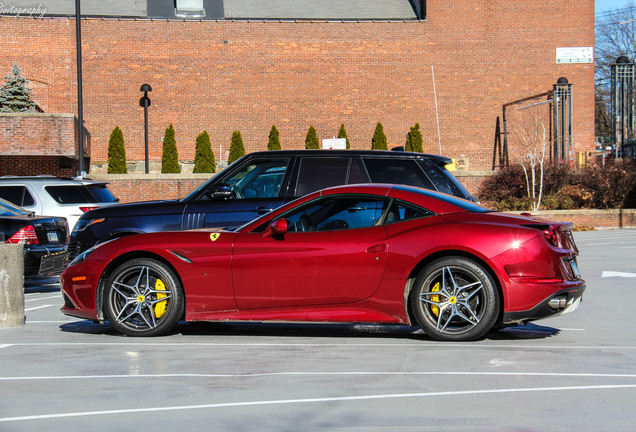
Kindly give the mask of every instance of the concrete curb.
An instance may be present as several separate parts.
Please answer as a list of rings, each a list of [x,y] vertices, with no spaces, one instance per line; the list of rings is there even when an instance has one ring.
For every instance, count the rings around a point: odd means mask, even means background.
[[[16,327],[24,325],[25,320],[24,303],[24,269],[23,244],[0,244],[0,328],[7,327]]]

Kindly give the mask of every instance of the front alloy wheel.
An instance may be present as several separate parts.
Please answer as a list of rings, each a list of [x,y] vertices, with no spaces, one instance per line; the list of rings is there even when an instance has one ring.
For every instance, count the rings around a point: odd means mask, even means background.
[[[460,257],[450,257],[436,260],[421,271],[410,294],[410,300],[415,319],[425,333],[437,340],[454,341],[476,340],[486,334],[494,325],[498,315],[499,305],[499,295],[494,281],[485,269],[474,261]]]
[[[109,278],[104,292],[105,315],[115,329],[129,336],[155,336],[164,334],[174,327],[183,314],[184,305],[181,285],[171,269],[163,263],[152,259],[142,258],[129,261],[116,268]]]

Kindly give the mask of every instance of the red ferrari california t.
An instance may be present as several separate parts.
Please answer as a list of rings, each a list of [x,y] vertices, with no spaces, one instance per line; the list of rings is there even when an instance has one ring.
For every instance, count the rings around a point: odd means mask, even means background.
[[[438,340],[461,341],[481,338],[491,329],[535,320],[576,310],[586,287],[577,267],[577,251],[569,223],[553,222],[532,217],[501,214],[456,197],[408,186],[374,184],[336,187],[312,193],[230,232],[216,229],[142,234],[116,239],[85,251],[68,266],[61,278],[65,314],[101,322],[108,321],[117,330],[129,336],[149,336],[165,334],[182,321],[263,321],[401,323],[420,327],[427,335]]]

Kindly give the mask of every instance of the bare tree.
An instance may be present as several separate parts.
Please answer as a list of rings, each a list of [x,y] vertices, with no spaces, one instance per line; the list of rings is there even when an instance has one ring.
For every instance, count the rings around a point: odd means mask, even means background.
[[[536,211],[540,209],[541,203],[543,197],[544,175],[544,168],[548,146],[548,142],[546,128],[544,122],[539,119],[539,116],[535,115],[532,120],[528,119],[527,121],[519,123],[517,133],[522,144],[526,157],[520,160],[520,164],[523,169],[525,177],[528,197],[532,199],[532,210]]]
[[[636,5],[630,0],[626,7],[596,14],[595,68],[595,79],[596,129],[597,135],[610,135],[608,118],[609,108],[609,100],[611,84],[611,65],[615,63],[618,57],[625,56],[631,61],[635,61],[636,31]]]

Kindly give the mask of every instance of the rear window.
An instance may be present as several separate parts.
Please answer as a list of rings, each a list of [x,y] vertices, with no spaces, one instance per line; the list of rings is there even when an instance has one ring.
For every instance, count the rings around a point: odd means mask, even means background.
[[[29,192],[26,187],[17,185],[12,186],[0,186],[0,197],[6,200],[19,206],[30,206],[36,204],[32,196]]]
[[[0,201],[0,216],[15,216],[28,215],[29,213],[20,208],[17,208],[11,205],[11,203],[8,203]]]
[[[412,159],[384,158],[364,158],[364,162],[373,183],[378,183],[401,184],[420,187],[428,189],[436,189],[416,161]]]
[[[430,179],[433,183],[437,191],[460,197],[469,197],[468,193],[453,175],[447,170],[427,159],[420,159],[419,162]]]
[[[54,200],[61,204],[79,204],[105,202],[115,202],[116,200],[112,194],[106,189],[105,185],[101,185],[71,185],[49,186],[45,187],[45,189]]]

